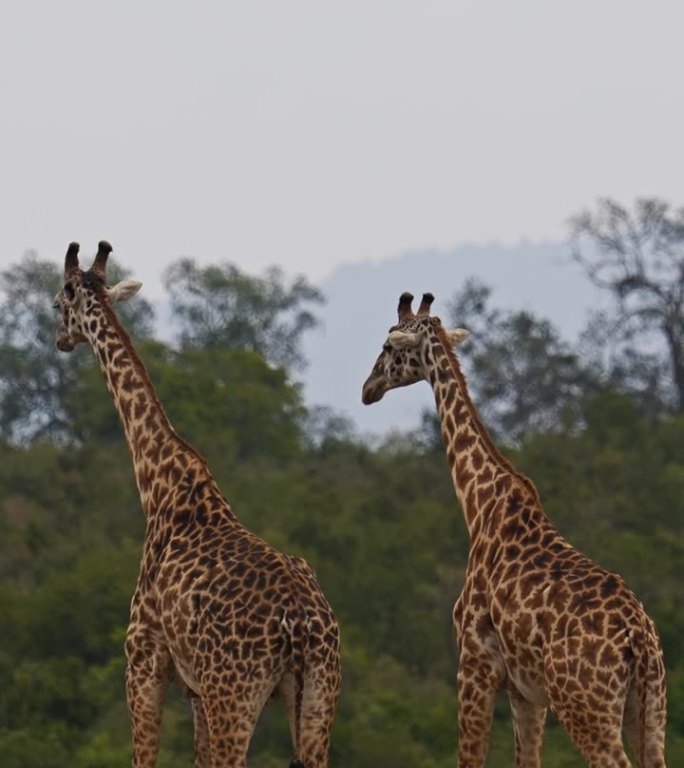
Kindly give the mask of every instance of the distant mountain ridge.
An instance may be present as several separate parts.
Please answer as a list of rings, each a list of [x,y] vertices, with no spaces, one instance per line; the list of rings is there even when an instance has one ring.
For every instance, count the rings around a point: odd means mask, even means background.
[[[304,376],[304,395],[308,405],[328,405],[351,419],[361,433],[383,434],[395,429],[410,429],[418,426],[422,408],[435,406],[428,385],[418,386],[399,392],[390,392],[382,402],[365,408],[360,401],[361,386],[380,350],[386,331],[396,320],[396,303],[401,292],[408,290],[417,297],[429,290],[436,298],[432,311],[448,322],[447,304],[467,278],[475,276],[492,287],[492,306],[509,309],[527,309],[537,316],[553,321],[566,339],[574,340],[584,325],[588,310],[605,302],[605,298],[590,284],[578,265],[571,260],[569,244],[561,242],[521,243],[514,245],[465,245],[448,250],[428,249],[410,252],[375,262],[361,262],[342,266],[320,284],[327,302],[317,313],[325,325],[322,330],[312,332],[305,338],[304,351],[309,364]]]

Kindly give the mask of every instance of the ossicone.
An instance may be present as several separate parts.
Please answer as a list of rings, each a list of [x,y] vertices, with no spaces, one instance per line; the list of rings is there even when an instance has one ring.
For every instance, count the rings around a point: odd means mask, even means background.
[[[79,267],[78,255],[80,247],[78,242],[71,242],[68,247],[65,257],[64,273],[66,278],[74,272]]]
[[[103,240],[98,243],[98,250],[95,259],[91,268],[91,271],[95,273],[104,279],[105,277],[107,260],[109,255],[113,249],[112,245],[107,241]]]
[[[434,295],[431,293],[424,293],[422,299],[420,306],[417,313],[417,316],[428,316],[430,312],[430,308],[434,300]]]
[[[411,305],[414,297],[410,292],[405,292],[400,295],[398,306],[398,318],[400,322],[412,319],[414,316]]]

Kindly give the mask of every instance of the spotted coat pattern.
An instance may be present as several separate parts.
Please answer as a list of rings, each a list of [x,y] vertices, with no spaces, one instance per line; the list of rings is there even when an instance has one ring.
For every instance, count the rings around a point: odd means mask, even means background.
[[[494,446],[473,405],[453,345],[468,335],[466,331],[445,331],[438,318],[428,316],[432,295],[427,293],[416,316],[411,310],[411,294],[403,294],[399,307],[399,324],[393,327],[362,392],[364,403],[377,402],[387,390],[427,379],[434,391],[448,463],[471,540],[464,588],[453,609],[453,622],[460,653],[458,677],[460,768],[481,768],[485,764],[495,696],[501,689],[507,689],[513,714],[516,768],[539,767],[543,726],[549,706],[566,729],[591,768],[630,768],[621,737],[624,732],[641,768],[663,768],[666,707],[663,657],[656,628],[639,601],[618,575],[605,570],[567,543],[545,515],[535,486],[506,460]]]
[[[336,620],[311,568],[304,560],[283,554],[243,527],[220,491],[203,458],[175,432],[167,418],[140,359],[110,305],[136,291],[140,284],[128,282],[109,289],[105,283],[106,258],[112,247],[102,242],[94,264],[88,272],[78,269],[77,244],[70,245],[65,265],[65,284],[55,300],[63,318],[56,338],[57,347],[68,352],[79,342],[91,343],[122,421],[147,522],[141,568],[133,599],[125,648],[127,660],[126,690],[133,735],[133,767],[150,768],[156,764],[164,693],[170,678],[178,678],[191,698],[195,724],[195,765],[199,768],[245,766],[247,750],[256,721],[268,700],[278,692],[285,701],[294,748],[293,766],[312,768],[327,767],[331,732],[340,686],[339,632]]]

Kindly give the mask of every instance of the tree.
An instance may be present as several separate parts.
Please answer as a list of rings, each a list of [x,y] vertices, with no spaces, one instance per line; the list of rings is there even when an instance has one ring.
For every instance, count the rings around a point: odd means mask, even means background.
[[[606,339],[614,344],[616,349],[609,357],[609,374],[614,380],[622,378],[627,388],[634,387],[647,393],[653,400],[653,393],[658,392],[663,403],[679,411],[684,410],[684,208],[671,210],[669,204],[654,198],[643,198],[636,201],[632,213],[611,199],[600,199],[594,212],[584,211],[571,220],[574,259],[583,267],[593,284],[609,292],[615,300],[612,315],[606,314],[598,321],[604,328]],[[665,370],[665,383],[661,382],[654,372],[662,364]],[[664,341],[666,353],[662,353],[658,343]]]
[[[524,435],[541,431],[552,431],[577,421],[580,413],[579,402],[583,394],[595,385],[590,373],[581,364],[572,348],[560,338],[558,332],[549,321],[539,319],[526,310],[506,311],[490,308],[491,288],[471,277],[448,305],[453,324],[465,327],[471,332],[471,338],[458,350],[467,362],[467,372],[472,373],[471,388],[478,408],[487,424],[501,440],[517,443]]]
[[[62,269],[52,262],[40,260],[35,252],[29,250],[21,260],[0,273],[0,436],[11,441],[26,443],[42,438],[61,439],[70,436],[70,419],[65,407],[66,398],[83,367],[94,363],[88,350],[77,350],[77,365],[55,349],[54,338],[56,319],[52,301],[62,282]],[[149,303],[138,300],[126,306],[122,313],[123,322],[137,337],[150,335],[153,311]],[[116,265],[111,273],[112,280],[118,281],[128,274]]]
[[[289,282],[279,268],[269,268],[263,277],[251,277],[231,263],[201,267],[192,259],[185,258],[177,261],[166,270],[164,284],[171,297],[171,307],[174,318],[180,328],[180,342],[183,347],[230,347],[255,351],[274,364],[289,369],[301,369],[304,364],[301,348],[301,335],[317,325],[317,320],[305,305],[323,302],[322,294],[301,276]]]
[[[275,458],[281,461],[297,455],[303,440],[303,424],[306,414],[298,391],[288,380],[284,370],[270,366],[260,355],[251,351],[226,348],[163,350],[154,357],[148,347],[149,369],[167,413],[178,432],[199,448],[216,470],[232,474],[235,462],[253,458]]]

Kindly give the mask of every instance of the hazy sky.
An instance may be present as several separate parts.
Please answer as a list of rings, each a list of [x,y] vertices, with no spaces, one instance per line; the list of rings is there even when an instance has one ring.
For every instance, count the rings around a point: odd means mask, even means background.
[[[320,280],[341,263],[381,258],[424,246],[447,248],[462,243],[564,237],[567,217],[604,194],[629,203],[637,196],[657,194],[677,204],[684,203],[681,154],[684,120],[682,92],[684,7],[680,2],[613,0],[478,2],[421,0],[193,2],[21,1],[0,5],[1,152],[0,179],[0,267],[18,258],[28,247],[60,260],[69,240],[78,239],[89,252],[103,236],[113,241],[119,259],[156,293],[161,269],[180,255],[192,255],[205,262],[229,259],[252,271],[273,263]]]

